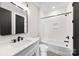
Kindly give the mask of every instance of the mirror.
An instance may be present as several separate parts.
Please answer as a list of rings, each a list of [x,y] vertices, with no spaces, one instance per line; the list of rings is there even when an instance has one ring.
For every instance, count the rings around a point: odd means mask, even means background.
[[[16,34],[23,33],[24,33],[24,17],[21,16],[16,14]]]
[[[11,11],[5,9],[0,7],[0,34],[3,35],[11,35]]]

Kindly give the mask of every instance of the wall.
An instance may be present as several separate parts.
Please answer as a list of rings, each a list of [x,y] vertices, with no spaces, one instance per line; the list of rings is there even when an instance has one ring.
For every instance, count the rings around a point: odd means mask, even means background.
[[[74,2],[69,3],[66,9],[67,13],[69,11],[71,11],[72,13],[67,16],[67,25],[66,23],[67,27],[67,36],[68,34],[70,38],[69,41],[70,43],[69,44],[72,49],[73,49],[73,38],[72,40],[73,32],[73,22],[72,24],[73,16],[73,9],[72,4]]]
[[[14,17],[16,16],[13,16],[12,19],[14,19],[14,20],[11,21],[13,21],[12,24],[13,27],[11,28],[13,29],[12,32],[13,35],[0,36],[0,42],[6,42],[10,41],[10,40],[18,37],[19,36],[28,37],[26,36],[37,37],[38,33],[38,25],[39,17],[38,16],[39,12],[38,11],[39,9],[31,3],[27,3],[29,4],[29,12],[30,14],[28,16],[28,33],[20,34],[16,34],[15,36],[15,20]],[[12,11],[12,15],[13,15],[16,13],[21,15],[25,17],[26,21],[25,19],[25,22],[27,21],[26,17],[26,13],[22,10],[16,7],[10,3],[8,2],[3,2],[5,3],[1,3],[1,7],[3,7],[4,8]],[[25,25],[25,33],[27,31],[26,28],[27,29],[26,25],[27,27],[26,23]]]
[[[38,36],[39,32],[39,18],[40,20],[39,15],[39,8],[34,5],[32,4],[34,3],[29,2],[28,5],[28,11],[29,9],[28,18],[29,18],[28,23],[29,21],[28,26],[29,26],[28,29],[28,34],[30,34],[30,36],[34,37]]]
[[[44,11],[40,9],[40,18],[47,17],[47,16],[56,15],[62,13],[64,13],[66,11],[66,7],[65,7],[61,9],[56,9],[55,11],[45,12]]]
[[[66,36],[70,36],[69,42],[68,46],[69,44],[69,48],[73,48],[72,45],[73,47],[72,41],[73,43],[72,39],[73,29],[72,31],[73,28],[72,23],[73,13],[72,13],[70,14],[67,16],[64,15],[55,17],[48,18],[44,19],[40,19],[40,29],[41,27],[40,32],[42,41],[45,41],[43,42],[47,41],[47,42],[58,46],[65,47],[66,47],[66,42],[65,44],[64,39],[65,41],[69,39],[66,39]],[[69,3],[68,6],[63,9],[61,9],[54,11],[48,12],[47,14],[42,11],[40,11],[40,15],[41,13],[40,18],[47,16],[54,15],[62,13],[70,12],[71,11],[72,12],[72,3]]]

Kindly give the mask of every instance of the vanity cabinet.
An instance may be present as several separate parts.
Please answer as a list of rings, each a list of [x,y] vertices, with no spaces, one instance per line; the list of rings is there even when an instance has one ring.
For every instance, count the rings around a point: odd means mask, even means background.
[[[39,39],[38,41],[29,46],[16,54],[13,56],[39,56]]]
[[[11,33],[11,11],[4,9],[0,7],[0,34],[3,35],[10,35]]]

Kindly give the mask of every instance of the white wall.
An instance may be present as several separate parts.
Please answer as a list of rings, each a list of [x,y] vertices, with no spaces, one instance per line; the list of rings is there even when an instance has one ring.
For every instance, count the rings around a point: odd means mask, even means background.
[[[70,43],[69,44],[72,49],[73,49],[73,38],[72,40],[73,32],[73,22],[72,24],[73,17],[73,10],[72,3],[69,3],[68,7],[66,9],[67,13],[69,11],[71,11],[72,13],[67,16],[67,36],[68,34],[70,38],[69,41]]]
[[[73,30],[72,21],[73,16],[74,15],[70,14],[67,16],[63,15],[61,16],[53,17],[44,19],[40,19],[40,26],[41,30],[40,28],[41,39],[44,41],[46,41],[52,44],[59,46],[66,47],[66,43],[64,43],[64,39],[66,42],[66,39],[67,41],[66,36],[70,36],[69,42],[71,43],[68,44],[70,49],[71,47],[72,49],[73,44],[72,46],[72,39],[71,38],[73,33],[72,30],[73,32],[72,28]],[[47,16],[49,16],[59,14],[68,12],[72,11],[72,5],[70,2],[69,4],[66,8],[57,10],[55,11],[48,12],[47,14],[42,11],[40,11],[40,15],[41,13],[40,18]]]
[[[42,21],[41,26],[43,26],[43,28],[41,30],[43,29],[44,31],[44,35],[42,37],[44,38],[42,39],[53,44],[60,46],[64,46],[65,47],[64,39],[65,41],[66,39],[66,35],[67,37],[66,32],[66,26],[65,28],[66,24],[66,16],[64,15],[60,15],[62,16],[50,17],[52,18],[41,19],[41,23]],[[42,33],[42,32],[41,31],[41,33]]]
[[[64,13],[66,10],[66,8],[61,8],[63,9],[58,9],[54,11],[46,12],[46,13],[40,9],[40,18],[47,17],[47,16],[56,15],[62,13]]]
[[[16,16],[13,16],[12,19],[14,19],[14,20],[11,21],[13,21],[12,24],[13,27],[11,28],[13,29],[12,32],[13,35],[0,36],[0,42],[3,41],[9,41],[7,40],[11,41],[10,40],[15,38],[15,39],[19,36],[28,37],[26,36],[37,37],[38,35],[38,25],[39,21],[38,23],[39,19],[39,15],[38,17],[39,13],[39,11],[38,13],[39,9],[31,3],[27,3],[29,4],[29,8],[28,6],[29,9],[28,22],[28,33],[20,34],[15,34],[15,20],[14,17]],[[21,15],[25,17],[26,15],[26,13],[22,10],[16,7],[10,3],[8,2],[3,2],[5,3],[1,3],[1,7],[3,7],[4,8],[12,11],[12,15],[13,15],[16,13]],[[25,28],[25,33],[27,31]],[[27,25],[25,24],[26,29],[27,27],[26,28]],[[27,20],[26,19],[26,21],[27,21]]]
[[[38,36],[39,30],[39,18],[40,20],[39,15],[39,8],[38,8],[34,5],[32,4],[34,3],[29,2],[28,4],[29,8],[28,6],[29,13],[28,14],[29,17],[27,18],[29,18],[28,23],[29,21],[28,26],[29,26],[28,29],[28,34],[31,34],[29,35],[33,37]]]

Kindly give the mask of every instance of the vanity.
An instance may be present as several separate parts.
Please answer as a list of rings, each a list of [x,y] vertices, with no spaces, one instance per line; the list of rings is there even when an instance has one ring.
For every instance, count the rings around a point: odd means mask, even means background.
[[[25,39],[22,41],[16,43],[8,42],[10,43],[1,44],[0,47],[0,56],[39,56],[39,38],[33,38],[27,37],[27,39]]]

